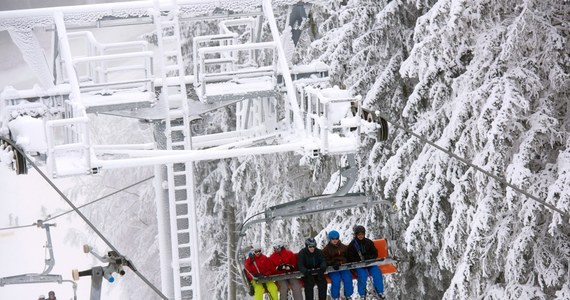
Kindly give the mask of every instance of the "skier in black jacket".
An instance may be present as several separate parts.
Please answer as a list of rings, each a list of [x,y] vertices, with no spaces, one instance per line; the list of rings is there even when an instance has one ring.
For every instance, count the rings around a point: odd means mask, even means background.
[[[349,262],[358,262],[366,260],[377,259],[378,252],[374,245],[373,241],[365,237],[365,228],[359,225],[354,227],[354,238],[348,246],[347,257]],[[380,298],[383,299],[384,287],[382,274],[378,266],[374,265],[375,266],[364,267],[356,269],[358,285],[358,291],[360,296],[364,296],[366,293],[366,288],[367,278],[369,274],[372,277],[375,289]]]
[[[324,273],[327,267],[326,260],[321,250],[316,248],[317,242],[312,238],[308,238],[305,242],[305,248],[301,249],[297,257],[297,261],[298,269],[303,275],[305,298],[306,299],[314,300],[313,291],[314,285],[316,284],[318,288],[318,300],[325,300],[327,292],[327,285]]]

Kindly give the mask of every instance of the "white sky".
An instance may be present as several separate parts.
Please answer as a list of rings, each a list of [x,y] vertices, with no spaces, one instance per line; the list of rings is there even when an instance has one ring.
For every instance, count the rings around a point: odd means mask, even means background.
[[[35,170],[30,170],[30,174],[18,176],[3,164],[0,168],[0,224],[0,228],[9,227],[10,215],[17,217],[19,226],[29,225],[35,223],[37,219],[44,219],[47,214],[56,215],[71,209],[64,201],[40,176]],[[29,228],[0,231],[0,277],[4,277],[30,273],[41,273],[44,269],[44,260],[47,254],[45,250],[46,238],[45,230],[34,226]],[[68,231],[72,229],[79,230],[86,227],[76,214],[69,214],[51,221],[57,225],[50,228],[53,244],[55,263],[54,269],[49,273],[62,275],[64,280],[71,280],[71,269],[85,270],[93,266],[93,261],[90,255],[83,253],[81,244],[72,245],[68,238]],[[71,299],[73,295],[71,283],[56,284],[45,284],[6,285],[0,288],[0,299],[36,299],[41,294],[46,294],[50,290],[55,290],[59,300]],[[78,299],[89,299],[90,279],[81,279],[78,283]],[[69,179],[59,179],[54,181],[61,190],[73,182]]]

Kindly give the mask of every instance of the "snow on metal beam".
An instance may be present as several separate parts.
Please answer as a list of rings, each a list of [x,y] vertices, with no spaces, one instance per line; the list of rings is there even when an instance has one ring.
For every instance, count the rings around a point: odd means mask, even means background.
[[[98,21],[110,18],[131,18],[150,17],[155,6],[154,0],[148,0],[146,1],[137,1],[97,4],[73,6],[64,6],[22,10],[4,11],[0,11],[0,31],[9,30],[29,30],[35,27],[49,27],[54,25],[53,14],[60,11],[64,16],[65,24],[82,25],[92,25]],[[208,15],[212,15],[217,10],[225,10],[235,12],[245,12],[258,11],[262,4],[262,0],[177,0],[177,7],[181,17],[188,17]],[[273,6],[292,5],[298,2],[298,0],[273,0]],[[160,2],[167,2],[163,0]]]
[[[207,150],[181,150],[165,152],[160,150],[140,150],[122,151],[126,154],[131,153],[138,155],[145,153],[151,155],[154,153],[156,156],[137,158],[109,160],[94,160],[92,165],[104,168],[121,168],[145,166],[203,160],[210,160],[234,157],[253,155],[271,154],[281,152],[300,151],[304,149],[308,143],[305,141],[271,146],[264,146],[252,148],[219,150],[205,149]]]
[[[22,54],[25,61],[32,70],[39,81],[41,87],[46,90],[55,87],[54,82],[54,78],[49,66],[44,52],[33,31],[29,30],[25,31],[8,30],[12,40],[16,44]]]

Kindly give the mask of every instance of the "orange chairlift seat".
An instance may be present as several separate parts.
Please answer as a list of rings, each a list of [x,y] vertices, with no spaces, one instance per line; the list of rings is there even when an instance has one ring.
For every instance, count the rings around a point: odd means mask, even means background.
[[[375,246],[378,251],[378,259],[394,259],[389,257],[388,244],[388,243],[386,239],[376,239],[378,240],[373,240]],[[391,274],[397,272],[397,261],[396,259],[394,263],[381,264],[378,266],[382,272],[383,275]]]

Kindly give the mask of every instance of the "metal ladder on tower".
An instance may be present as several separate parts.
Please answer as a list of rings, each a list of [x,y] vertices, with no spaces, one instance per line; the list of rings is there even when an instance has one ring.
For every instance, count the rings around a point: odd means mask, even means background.
[[[173,279],[174,289],[174,299],[201,299],[199,270],[198,243],[194,191],[194,178],[193,161],[183,163],[170,163],[166,165],[170,222]],[[159,50],[162,84],[160,100],[166,109],[165,124],[166,150],[188,150],[192,148],[191,142],[190,123],[188,116],[188,104],[186,86],[184,81],[185,67],[181,51],[180,30],[176,1],[164,2],[166,1],[155,0],[154,22],[156,31]]]

